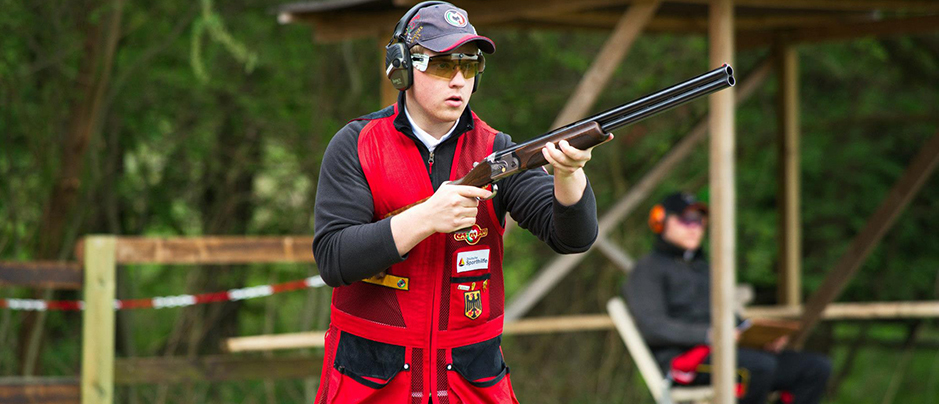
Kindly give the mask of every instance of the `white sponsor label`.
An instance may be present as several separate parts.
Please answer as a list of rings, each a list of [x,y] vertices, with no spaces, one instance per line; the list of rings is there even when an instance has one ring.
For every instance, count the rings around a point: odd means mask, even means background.
[[[483,269],[487,269],[489,266],[489,256],[490,250],[488,249],[482,250],[470,251],[458,253],[456,271],[459,273]]]

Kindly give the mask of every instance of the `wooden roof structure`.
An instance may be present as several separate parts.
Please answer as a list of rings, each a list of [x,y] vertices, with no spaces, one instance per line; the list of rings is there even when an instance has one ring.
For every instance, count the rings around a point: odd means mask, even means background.
[[[939,1],[929,0],[451,0],[467,11],[473,24],[485,33],[495,28],[613,31],[556,119],[553,128],[585,117],[636,39],[642,32],[705,35],[709,38],[709,65],[733,64],[735,50],[772,47],[771,55],[733,89],[709,95],[709,115],[601,218],[598,239],[590,251],[600,251],[625,272],[633,266],[631,257],[605,235],[647,197],[668,171],[686,157],[693,146],[709,135],[709,169],[711,197],[710,223],[713,347],[714,403],[734,403],[735,355],[733,312],[736,275],[734,150],[735,146],[735,104],[746,97],[774,70],[778,77],[779,235],[779,306],[800,314],[803,329],[795,339],[798,347],[903,210],[939,164],[939,132],[926,141],[920,151],[823,282],[802,305],[798,65],[798,44],[876,36],[921,34],[939,32]],[[376,38],[376,50],[382,53],[396,22],[419,0],[327,0],[284,4],[277,9],[278,22],[312,24],[314,41],[332,42],[364,38]],[[506,321],[517,320],[554,287],[584,257],[584,253],[552,259],[506,306]],[[384,106],[393,103],[398,93],[387,80],[382,80],[381,99]]]
[[[737,48],[741,49],[770,44],[781,37],[790,42],[808,42],[864,36],[934,32],[939,24],[939,2],[931,0],[735,0],[734,7]],[[467,10],[475,26],[489,28],[533,28],[550,30],[571,29],[589,29],[608,30],[615,27],[619,18],[631,4],[649,3],[643,0],[477,0],[470,2],[457,2],[459,6]],[[326,0],[285,4],[276,9],[280,23],[306,23],[314,26],[314,37],[317,41],[328,42],[367,37],[388,37],[394,24],[417,0]],[[708,31],[708,6],[711,0],[663,0],[653,16],[643,29],[647,32],[662,32],[705,35]]]

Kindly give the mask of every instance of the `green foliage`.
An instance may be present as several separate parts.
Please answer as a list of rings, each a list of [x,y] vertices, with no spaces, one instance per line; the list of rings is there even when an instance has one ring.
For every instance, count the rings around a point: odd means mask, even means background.
[[[212,9],[212,0],[201,0],[201,18],[193,24],[193,30],[191,50],[191,56],[193,71],[200,81],[205,82],[209,79],[202,60],[202,37],[207,34],[215,41],[222,45],[235,59],[245,65],[245,73],[252,73],[259,57],[233,38],[231,34],[227,31],[222,20]]]

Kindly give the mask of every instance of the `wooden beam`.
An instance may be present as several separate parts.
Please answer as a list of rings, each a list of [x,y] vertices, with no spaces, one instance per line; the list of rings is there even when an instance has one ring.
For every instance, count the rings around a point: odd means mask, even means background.
[[[800,187],[800,151],[799,142],[800,134],[798,89],[799,85],[798,70],[798,55],[794,45],[778,44],[775,50],[779,82],[777,98],[778,108],[777,120],[778,126],[778,179],[779,185],[778,198],[778,240],[779,244],[778,291],[778,303],[795,307],[801,303],[801,244]]]
[[[519,335],[542,334],[569,332],[577,332],[613,329],[613,323],[608,315],[604,314],[597,314],[593,315],[574,315],[528,319],[514,322],[506,323],[504,329],[504,334],[509,335]]]
[[[37,377],[1,377],[0,382],[0,403],[10,403],[63,404],[78,404],[80,400],[79,378]]]
[[[619,20],[611,35],[597,54],[596,58],[553,123],[551,128],[556,128],[584,117],[593,106],[600,93],[606,87],[616,68],[625,57],[634,42],[653,15],[660,4],[660,0],[650,0],[649,2],[632,4]]]
[[[776,41],[780,41],[791,44],[806,43],[815,43],[855,39],[873,36],[878,37],[896,35],[926,34],[939,32],[939,16],[924,16],[922,17],[896,18],[886,19],[882,21],[870,22],[824,24],[817,26],[771,32],[753,33],[738,36],[740,49],[748,49],[770,45]]]
[[[521,335],[608,330],[613,328],[613,323],[606,314],[591,314],[587,315],[572,315],[548,317],[529,319],[505,323],[503,335]],[[224,343],[223,349],[233,352],[264,351],[269,350],[311,348],[323,348],[325,339],[323,331],[295,333],[228,338]]]
[[[115,258],[116,238],[112,236],[91,236],[84,239],[84,264],[86,279],[84,290],[84,309],[82,315],[81,398],[82,404],[108,404],[113,403],[115,332],[114,300],[116,295],[116,269]]]
[[[721,404],[736,403],[734,387],[736,380],[736,350],[734,332],[734,290],[736,281],[735,266],[736,249],[735,238],[736,233],[735,212],[735,112],[734,89],[731,88],[709,95],[710,107],[709,125],[711,137],[709,159],[710,193],[711,198],[709,216],[711,267],[711,303],[712,345],[711,360],[713,365],[712,384],[714,391],[714,403]],[[734,0],[711,0],[709,8],[709,58],[711,66],[719,66],[724,63],[734,65]]]
[[[80,264],[76,262],[54,261],[36,261],[32,262],[0,261],[0,286],[18,286],[47,289],[61,289],[78,290],[82,288],[82,269]]]
[[[602,253],[624,273],[627,274],[631,272],[635,264],[635,260],[624,250],[613,243],[606,237],[598,237],[595,243],[598,250]]]
[[[707,135],[708,127],[708,120],[704,119],[695,126],[688,135],[673,147],[671,151],[667,154],[608,211],[600,218],[598,239],[606,236],[609,232],[632,212],[677,165],[682,162]],[[516,293],[506,307],[505,316],[506,321],[511,321],[522,317],[587,255],[583,254],[559,255],[539,272],[523,289]],[[750,97],[763,83],[772,69],[772,62],[764,59],[756,70],[738,84],[740,93],[737,102],[742,102]],[[600,246],[594,245],[591,250]]]
[[[761,31],[840,24],[866,22],[873,21],[873,17],[869,14],[860,14],[854,13],[846,15],[825,13],[826,14],[792,15],[761,15],[737,18],[734,28],[738,35],[749,35],[754,31]],[[577,27],[587,29],[609,30],[614,28],[619,19],[617,15],[603,12],[590,11],[567,15],[549,15],[541,16],[531,20],[544,23],[538,26],[543,29],[563,29],[567,27]],[[706,34],[708,29],[708,21],[706,16],[695,16],[655,15],[646,26],[643,32],[660,32]]]
[[[874,303],[852,303],[832,304],[825,310],[824,320],[888,320],[918,318],[939,318],[939,301],[921,301],[917,302]],[[531,318],[504,323],[504,335],[528,335],[610,330],[614,328],[613,321],[607,314],[585,314]],[[323,348],[325,332],[320,331],[229,338],[224,342],[223,349],[232,352],[246,352],[291,349]],[[755,306],[743,309],[742,316],[749,318],[795,318],[801,313],[801,307],[775,306]],[[174,368],[195,366],[188,363],[194,362],[183,358],[172,361]],[[126,365],[118,364],[117,369],[139,365],[128,358]],[[126,380],[119,377],[117,384],[129,384]],[[210,367],[206,365],[198,365],[203,368]]]
[[[317,41],[328,42],[375,36],[387,37],[395,23],[416,0],[395,0],[396,9],[377,12],[365,12],[357,10],[344,10],[318,13],[286,12],[278,14],[279,23],[307,23],[315,26],[315,37]],[[469,12],[472,22],[477,28],[515,25],[530,18],[573,15],[580,12],[607,9],[620,6],[624,7],[645,0],[583,0],[575,2],[563,0],[519,0],[510,2],[472,2],[460,5]],[[832,11],[869,13],[880,10],[926,13],[939,11],[939,3],[931,0],[793,0],[740,0],[735,3],[739,7],[821,11]],[[685,2],[696,4],[708,4],[708,0],[686,0]],[[768,16],[769,20],[790,18],[785,16]],[[685,30],[680,25],[678,30]]]
[[[939,163],[939,131],[925,143],[904,173],[883,200],[880,206],[838,261],[833,270],[829,272],[824,281],[807,302],[805,312],[801,318],[803,329],[795,340],[796,346],[801,347],[811,330],[819,320],[825,307],[837,298],[847,284],[851,280],[873,249],[892,226],[899,215],[933,172]]]
[[[204,237],[174,237],[166,238],[144,237],[117,237],[116,251],[118,264],[144,263],[165,264],[230,264],[296,262],[313,263],[312,244],[313,236],[261,237],[212,236]]]
[[[284,334],[228,338],[223,345],[223,349],[228,352],[238,352],[280,349],[315,348],[323,348],[325,339],[325,332],[315,331],[311,332],[288,333]]]
[[[939,318],[939,301],[911,301],[909,302],[881,302],[859,303],[834,303],[827,305],[821,315],[821,319],[826,320],[882,320]],[[756,306],[743,309],[742,316],[750,318],[797,318],[803,314],[803,306]]]
[[[309,23],[313,25],[315,30],[314,37],[319,42],[332,42],[365,37],[382,36],[388,39],[396,22],[407,12],[403,7],[398,9],[376,12],[347,11],[327,12],[315,14],[291,13],[279,17],[280,21]],[[472,2],[460,5],[468,12],[472,24],[477,28],[504,24],[519,18],[530,18],[542,15],[573,13],[585,9],[629,4],[629,0],[583,0],[575,2],[564,0],[518,0],[510,2],[492,3]]]
[[[932,0],[735,0],[734,5],[738,7],[765,8],[798,9],[844,11],[904,10],[909,11],[926,12],[939,10],[939,4]],[[681,0],[686,3],[708,4],[709,0]]]
[[[249,357],[215,356],[190,358],[180,357],[122,358],[115,363],[117,384],[125,385],[234,381],[251,380],[299,379],[319,376],[322,367],[323,359],[319,354],[310,356],[278,357]]]

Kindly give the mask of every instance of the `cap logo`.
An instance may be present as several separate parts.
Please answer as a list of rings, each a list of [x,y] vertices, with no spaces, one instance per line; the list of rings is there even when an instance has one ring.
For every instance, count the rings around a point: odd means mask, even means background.
[[[452,9],[445,12],[444,18],[448,24],[457,27],[461,28],[467,25],[467,18],[456,10]]]

